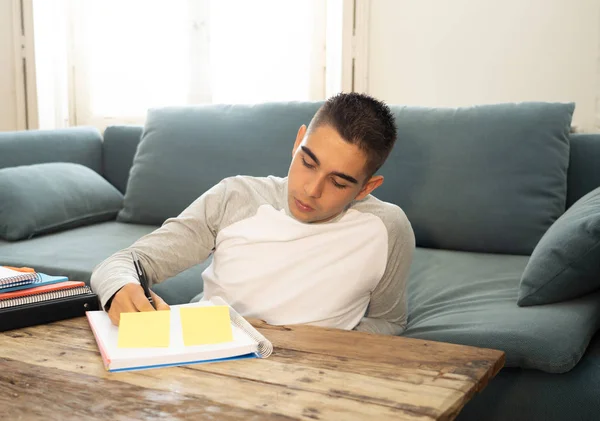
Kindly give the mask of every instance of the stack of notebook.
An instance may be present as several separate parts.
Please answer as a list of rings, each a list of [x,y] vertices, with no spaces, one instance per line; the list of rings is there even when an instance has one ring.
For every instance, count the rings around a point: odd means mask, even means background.
[[[30,268],[19,268],[0,266],[0,331],[8,330],[50,322],[84,315],[86,311],[99,309],[98,298],[84,282],[70,281],[65,276],[52,276],[37,272]]]

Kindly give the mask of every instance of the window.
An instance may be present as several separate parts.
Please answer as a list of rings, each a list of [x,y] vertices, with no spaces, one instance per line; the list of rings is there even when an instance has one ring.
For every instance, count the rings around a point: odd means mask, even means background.
[[[68,5],[72,26],[67,36],[72,65],[72,95],[77,125],[93,125],[99,127],[120,123],[143,123],[147,108],[173,105],[212,103],[249,103],[271,101],[325,99],[325,2],[318,0],[151,0],[72,0]]]

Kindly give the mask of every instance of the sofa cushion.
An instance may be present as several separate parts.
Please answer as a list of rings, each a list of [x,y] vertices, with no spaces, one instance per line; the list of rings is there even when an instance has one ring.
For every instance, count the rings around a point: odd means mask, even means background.
[[[506,354],[506,366],[537,369],[548,372],[559,373],[569,371],[580,360],[591,338],[600,325],[600,292],[569,301],[541,306],[521,307],[516,304],[520,278],[529,258],[523,256],[490,254],[417,248],[411,268],[408,290],[409,302],[409,318],[405,336],[503,350]]]
[[[522,276],[519,291],[518,304],[522,306],[545,304],[561,301],[578,297],[600,288],[600,186],[580,199],[550,227],[534,250]]]
[[[298,130],[302,124],[308,124],[319,106],[318,102],[298,102],[251,105],[213,105],[151,109],[148,114],[141,141],[138,147],[130,173],[123,208],[118,217],[119,221],[159,225],[169,217],[176,216],[200,195],[226,177],[238,175],[266,176],[270,175],[285,176],[290,163],[293,145]]]
[[[129,246],[138,239],[156,229],[156,226],[129,224],[110,221],[34,238],[17,242],[8,242],[0,240],[0,263],[13,266],[24,266],[33,267],[42,272],[54,275],[67,275],[69,279],[83,281],[88,285],[93,269],[102,261],[114,253]],[[201,274],[211,261],[195,266],[163,282],[152,287],[167,303],[172,304],[188,303],[192,298],[203,290],[203,285]]]
[[[392,106],[398,128],[398,141],[382,171],[386,182],[374,192],[378,198],[397,204],[405,211],[415,231],[417,245],[430,248],[529,255],[543,234],[565,210],[567,171],[569,160],[569,133],[574,105],[555,103],[523,103],[488,105],[452,109]]]
[[[123,196],[118,190],[98,174],[89,168],[79,164],[69,163],[46,163],[0,169],[0,238],[7,240],[18,240],[55,231],[63,230],[87,224],[114,219],[122,206]]]

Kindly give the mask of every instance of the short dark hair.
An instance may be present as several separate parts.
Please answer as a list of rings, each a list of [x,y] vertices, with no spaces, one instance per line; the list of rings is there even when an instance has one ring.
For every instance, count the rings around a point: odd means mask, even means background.
[[[379,170],[389,155],[396,141],[397,131],[394,118],[388,106],[382,102],[368,95],[357,93],[340,93],[328,99],[315,114],[309,126],[309,131],[324,125],[331,125],[344,140],[359,147],[367,156],[366,169],[369,177]]]

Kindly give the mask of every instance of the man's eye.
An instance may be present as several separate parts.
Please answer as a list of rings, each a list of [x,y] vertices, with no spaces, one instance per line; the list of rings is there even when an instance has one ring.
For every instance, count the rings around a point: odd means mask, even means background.
[[[342,184],[338,183],[335,179],[332,179],[332,182],[335,187],[340,189],[344,189],[348,187],[347,185]]]
[[[302,162],[304,166],[311,169],[314,168],[314,165],[309,164],[304,158],[302,158]]]

